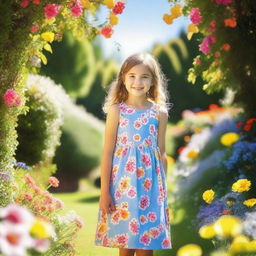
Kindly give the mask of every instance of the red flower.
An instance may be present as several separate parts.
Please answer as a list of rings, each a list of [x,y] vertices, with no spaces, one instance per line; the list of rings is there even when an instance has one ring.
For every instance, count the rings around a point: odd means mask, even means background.
[[[178,153],[181,154],[181,153],[186,147],[187,146],[182,146],[178,149]]]
[[[23,8],[27,7],[29,4],[29,0],[24,0],[20,2],[20,6]]]
[[[120,1],[118,1],[115,5],[113,9],[114,10],[112,10],[115,15],[120,14],[122,13],[125,7],[125,3]]]
[[[37,25],[35,25],[31,27],[30,31],[31,33],[35,33],[39,30],[39,26]]]
[[[246,123],[249,124],[253,124],[253,122],[256,122],[256,118],[251,118],[247,120]]]
[[[236,125],[239,130],[243,124],[243,122],[237,122]]]
[[[246,124],[243,128],[244,131],[250,131],[252,127],[252,124]]]
[[[33,4],[39,5],[40,4],[40,0],[33,0]]]
[[[110,38],[112,35],[114,31],[112,28],[113,27],[105,27],[101,29],[100,34],[101,34],[106,38]]]

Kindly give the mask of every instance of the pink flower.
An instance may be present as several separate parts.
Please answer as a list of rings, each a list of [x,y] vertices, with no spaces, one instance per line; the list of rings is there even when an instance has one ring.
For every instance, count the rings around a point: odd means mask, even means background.
[[[133,218],[129,223],[129,229],[132,233],[136,235],[137,233],[138,235],[138,231],[139,225],[137,219]]]
[[[149,232],[150,232],[150,236],[153,238],[155,238],[159,237],[160,233],[161,232],[157,229],[159,228],[151,228]]]
[[[64,208],[64,204],[61,200],[57,199],[55,199],[55,205],[57,209],[63,209]]]
[[[122,13],[125,7],[125,3],[120,1],[118,1],[114,6],[113,10],[112,11],[115,15],[120,14]]]
[[[12,89],[8,89],[3,96],[4,100],[6,106],[11,107],[15,106],[19,106],[21,102],[20,96],[16,93],[16,91]]]
[[[48,181],[51,186],[54,187],[58,187],[59,185],[59,181],[56,177],[50,176],[52,177],[49,177]]]
[[[142,159],[141,159],[143,164],[147,167],[145,168],[149,168],[151,165],[151,160],[149,154],[144,154],[142,155]]]
[[[145,210],[150,204],[150,200],[148,196],[149,195],[145,195],[141,197],[139,204],[140,209]]]
[[[81,218],[80,217],[76,217],[75,220],[76,225],[78,228],[82,228],[84,225],[84,224]]]
[[[137,194],[135,189],[136,188],[132,187],[128,190],[127,196],[128,195],[129,198],[134,198],[136,195]]]
[[[142,215],[141,214],[140,219],[141,224],[144,224],[148,222],[146,221],[148,221],[146,216]]]
[[[196,25],[200,24],[202,17],[200,14],[200,12],[199,8],[192,8],[191,12],[190,13],[190,19],[192,23]]]
[[[35,25],[31,27],[30,31],[31,33],[35,33],[39,30],[39,26],[37,25]]]
[[[44,8],[45,12],[45,17],[49,19],[53,18],[58,15],[60,9],[60,5],[54,4],[46,4],[48,5]]]
[[[125,247],[128,241],[128,234],[120,234],[115,236],[117,243],[123,247]]]
[[[150,221],[151,222],[155,222],[157,218],[156,213],[154,212],[149,212],[147,215],[147,216]]]
[[[28,174],[27,174],[23,177],[25,178],[25,182],[31,186],[34,186],[35,184],[35,183],[32,177]]]
[[[202,42],[199,46],[200,51],[204,53],[204,54],[208,54],[210,52],[211,48],[210,44],[211,42],[210,36],[209,36],[205,38],[204,38]]]
[[[169,248],[170,246],[170,240],[168,239],[164,239],[162,242],[162,248]]]
[[[29,0],[24,0],[20,2],[20,6],[23,8],[27,7],[29,4]]]
[[[30,193],[25,193],[24,195],[24,199],[27,199],[28,201],[32,201],[33,198],[32,197]]]
[[[72,16],[77,17],[79,17],[82,13],[83,11],[81,2],[78,0],[77,0],[75,4],[71,7],[71,12]]]
[[[125,169],[126,171],[131,173],[135,172],[136,168],[135,158],[133,156],[131,159],[130,157],[126,164]]]
[[[145,233],[147,232],[143,233],[142,237],[141,235],[139,240],[140,242],[141,243],[142,243],[146,246],[150,244],[151,240],[151,239],[147,233]]]

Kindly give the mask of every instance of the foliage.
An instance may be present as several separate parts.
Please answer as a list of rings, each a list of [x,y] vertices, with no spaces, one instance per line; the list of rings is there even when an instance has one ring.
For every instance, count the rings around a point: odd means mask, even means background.
[[[166,77],[168,81],[168,90],[170,93],[171,101],[174,105],[171,115],[170,120],[175,123],[181,119],[181,115],[183,110],[192,108],[197,110],[204,109],[211,103],[217,103],[222,95],[221,93],[216,93],[212,95],[207,95],[202,89],[203,82],[200,80],[197,81],[196,85],[193,85],[186,80],[186,75],[190,67],[194,57],[198,54],[197,43],[195,37],[190,41],[187,40],[185,33],[182,33],[179,38],[172,40],[165,44],[161,45],[155,45],[152,50],[152,54],[157,58]]]
[[[255,114],[256,106],[253,96],[256,92],[256,75],[254,71],[256,63],[254,58],[256,50],[254,46],[256,41],[256,26],[255,17],[256,3],[253,1],[226,0],[199,1],[201,0],[192,1],[188,0],[183,2],[183,14],[190,17],[192,24],[195,28],[192,33],[200,32],[201,37],[199,46],[202,53],[195,58],[194,67],[190,69],[189,73],[188,80],[194,83],[197,77],[201,76],[206,83],[203,88],[209,93],[223,89],[230,88],[237,92],[236,98],[238,102],[242,102],[251,115]],[[171,2],[180,2],[175,0],[168,0]],[[243,44],[241,44],[241,38],[243,38]],[[189,32],[192,29],[188,28]]]
[[[55,93],[58,91],[57,85],[50,86],[46,83],[41,83],[39,78],[34,75],[28,75],[27,88],[25,95],[27,99],[27,103],[29,107],[29,111],[25,115],[21,115],[19,118],[17,130],[19,144],[16,153],[16,160],[25,162],[30,165],[46,163],[51,162],[60,139],[61,133],[61,125],[63,121],[61,105],[56,99]]]

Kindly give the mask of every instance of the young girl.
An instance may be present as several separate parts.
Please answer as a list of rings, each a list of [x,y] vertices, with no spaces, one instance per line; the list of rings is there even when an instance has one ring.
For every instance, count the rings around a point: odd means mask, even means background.
[[[168,99],[165,80],[158,63],[150,54],[136,54],[127,58],[123,64],[116,80],[111,85],[103,107],[104,112],[107,113],[105,136],[101,168],[101,188],[100,205],[95,241],[96,245],[119,248],[119,256],[133,256],[136,251],[136,256],[153,256],[153,249],[171,249],[171,243],[166,181],[167,163],[165,148],[165,136],[168,117],[167,101]]]

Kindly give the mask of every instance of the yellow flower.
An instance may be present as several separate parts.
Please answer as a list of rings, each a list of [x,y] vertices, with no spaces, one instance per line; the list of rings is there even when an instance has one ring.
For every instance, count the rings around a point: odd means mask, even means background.
[[[56,19],[54,18],[49,19],[45,18],[44,21],[44,23],[50,25],[54,23]]]
[[[211,189],[210,190],[206,190],[203,194],[202,197],[205,202],[209,204],[213,201],[215,192]]]
[[[119,19],[115,14],[111,13],[110,14],[110,18],[109,16],[110,24],[111,25],[113,26],[118,24]]]
[[[164,20],[166,24],[172,24],[173,22],[173,17],[171,15],[165,14],[163,16],[163,20]]]
[[[242,203],[245,205],[249,207],[253,207],[256,203],[256,198],[254,198],[246,200]]]
[[[124,190],[128,189],[128,188],[130,184],[130,178],[126,176],[127,177],[125,177],[122,179],[121,179],[119,187],[120,190]]]
[[[256,252],[256,240],[253,240],[249,242],[247,246],[247,252]]]
[[[187,157],[190,158],[194,159],[195,158],[198,156],[198,152],[194,150],[190,150],[187,154]]]
[[[112,9],[114,6],[114,0],[104,0],[103,3],[105,5],[110,9]]]
[[[45,32],[41,34],[41,36],[44,40],[48,42],[52,42],[54,39],[54,33],[52,32]]]
[[[188,244],[186,245],[181,247],[177,252],[177,256],[201,256],[202,254],[202,250],[198,245],[194,244]]]
[[[221,236],[222,237],[227,237],[231,236],[234,237],[240,234],[242,230],[241,221],[241,220],[234,216],[228,215],[222,215],[213,225],[214,229],[217,235]]]
[[[81,0],[81,1],[83,8],[88,9],[91,7],[91,4],[89,0]]]
[[[167,156],[167,161],[168,165],[170,165],[174,164],[174,158],[170,156]]]
[[[182,8],[180,4],[177,4],[173,6],[170,11],[173,17],[176,18],[180,17],[182,14]]]
[[[225,134],[221,136],[220,140],[222,144],[226,146],[230,146],[236,142],[238,141],[239,137],[240,136],[236,133],[235,133],[229,132],[231,133],[225,133]]]
[[[35,238],[44,239],[51,237],[51,226],[45,221],[39,218],[37,218],[33,224],[30,230],[31,235],[37,237]]]
[[[230,251],[230,252],[234,253],[238,253],[247,252],[247,249],[250,241],[249,241],[248,237],[247,237],[243,235],[240,235],[236,237],[232,242],[229,249]]]
[[[213,238],[216,234],[214,228],[213,229],[213,224],[209,224],[202,226],[199,230],[199,234],[202,238],[209,239]]]
[[[188,29],[188,33],[187,37],[189,41],[191,39],[194,33],[198,33],[199,31],[198,27],[194,24],[189,24]]]
[[[251,182],[250,180],[246,179],[239,179],[239,180],[234,183],[233,183],[232,187],[232,191],[235,192],[239,192],[239,193],[243,192],[248,191],[250,190]]]

